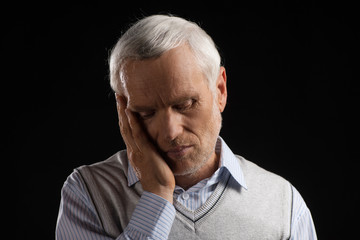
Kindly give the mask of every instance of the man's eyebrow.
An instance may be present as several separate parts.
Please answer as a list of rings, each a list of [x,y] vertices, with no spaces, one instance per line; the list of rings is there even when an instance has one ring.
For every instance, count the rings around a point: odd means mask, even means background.
[[[200,97],[196,94],[192,94],[194,95],[186,95],[178,97],[172,100],[167,103],[168,106],[172,106],[183,103],[184,102],[188,100],[193,99],[198,100],[199,98]],[[128,107],[131,111],[136,112],[142,112],[153,111],[156,107],[149,106],[143,105],[133,105],[129,104]]]
[[[199,99],[198,95],[194,94],[192,95],[190,95],[182,96],[173,100],[169,102],[170,107],[171,106],[175,105],[180,104],[188,100],[192,100],[193,99],[197,100]]]
[[[134,106],[129,105],[128,108],[133,112],[144,112],[153,110],[155,108],[153,108],[149,106],[138,106],[134,105]]]

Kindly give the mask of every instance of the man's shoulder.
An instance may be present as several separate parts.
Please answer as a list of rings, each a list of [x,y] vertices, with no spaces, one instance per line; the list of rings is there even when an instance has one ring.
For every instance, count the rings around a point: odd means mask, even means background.
[[[268,185],[277,186],[282,185],[288,187],[291,185],[286,179],[281,176],[277,174],[267,170],[261,167],[255,163],[244,158],[238,155],[235,155],[239,160],[240,165],[244,175],[246,183],[248,184],[255,183],[264,185]]]
[[[106,160],[89,165],[84,165],[77,168],[76,171],[80,173],[82,178],[95,180],[96,179],[105,181],[108,179],[114,178],[119,179],[120,176],[122,176],[126,179],[127,175],[128,165],[127,154],[125,149],[114,154],[107,159]]]

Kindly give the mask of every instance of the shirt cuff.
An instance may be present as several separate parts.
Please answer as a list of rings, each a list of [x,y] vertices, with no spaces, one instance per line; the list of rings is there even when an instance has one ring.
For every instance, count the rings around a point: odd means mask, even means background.
[[[132,215],[130,222],[127,227],[131,229],[142,233],[148,236],[153,239],[167,239],[171,229],[175,216],[176,212],[174,206],[170,202],[159,196],[150,192],[144,191]]]

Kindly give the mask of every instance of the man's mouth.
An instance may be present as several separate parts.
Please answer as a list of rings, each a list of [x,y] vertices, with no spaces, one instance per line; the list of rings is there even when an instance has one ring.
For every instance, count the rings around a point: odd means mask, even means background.
[[[193,145],[181,145],[183,146],[179,146],[169,149],[170,150],[166,151],[166,154],[169,158],[174,159],[178,159],[183,157],[191,150],[192,146]]]

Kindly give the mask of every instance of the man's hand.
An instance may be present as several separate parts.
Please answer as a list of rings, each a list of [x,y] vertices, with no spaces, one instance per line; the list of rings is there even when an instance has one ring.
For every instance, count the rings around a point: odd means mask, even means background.
[[[134,113],[127,109],[126,98],[116,94],[117,108],[119,120],[120,131],[127,148],[127,154],[131,164],[135,170],[144,190],[155,194],[162,197],[172,203],[173,201],[173,193],[175,186],[175,179],[173,173],[167,164],[158,152],[153,144],[149,141],[148,137]]]

